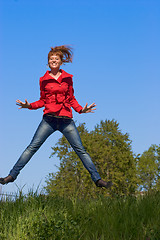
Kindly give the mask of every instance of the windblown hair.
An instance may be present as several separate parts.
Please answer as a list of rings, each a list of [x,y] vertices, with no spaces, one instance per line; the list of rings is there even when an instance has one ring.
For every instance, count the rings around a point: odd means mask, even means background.
[[[50,58],[50,57],[55,54],[60,56],[62,63],[67,63],[72,62],[73,54],[72,48],[70,46],[66,45],[61,45],[63,46],[56,46],[53,48],[52,46],[50,52],[48,54],[48,62]]]

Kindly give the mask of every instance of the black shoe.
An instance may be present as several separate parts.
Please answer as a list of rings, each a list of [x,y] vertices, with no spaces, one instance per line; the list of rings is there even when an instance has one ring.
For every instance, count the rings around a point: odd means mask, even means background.
[[[97,187],[105,187],[107,189],[112,187],[113,183],[110,181],[107,182],[101,179],[97,181],[96,184]]]
[[[15,179],[11,176],[9,174],[8,176],[4,178],[0,178],[0,184],[4,185],[9,183],[10,182],[14,182]]]
[[[3,185],[5,184],[4,178],[0,178],[0,184],[4,184]]]

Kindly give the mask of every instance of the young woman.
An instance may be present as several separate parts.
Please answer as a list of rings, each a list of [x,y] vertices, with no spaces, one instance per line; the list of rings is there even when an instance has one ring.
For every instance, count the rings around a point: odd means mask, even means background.
[[[112,186],[112,182],[106,182],[102,180],[93,163],[91,158],[84,148],[81,141],[80,137],[74,122],[72,118],[72,112],[71,107],[77,112],[81,114],[84,113],[94,112],[96,106],[94,103],[89,106],[87,104],[83,107],[78,103],[74,95],[73,85],[72,78],[73,76],[60,68],[61,64],[68,62],[72,62],[72,49],[68,46],[63,45],[52,48],[48,54],[48,64],[50,68],[50,71],[47,71],[44,76],[40,78],[40,98],[38,101],[30,103],[25,99],[25,103],[19,100],[16,101],[19,108],[36,109],[44,107],[44,111],[43,118],[35,133],[34,137],[29,145],[22,154],[10,172],[8,176],[4,178],[0,178],[0,184],[6,184],[15,180],[20,172],[20,171],[28,162],[34,154],[51,134],[58,130],[64,135],[71,145],[74,150],[81,160],[84,166],[90,174],[92,179],[96,185],[95,186],[108,188]]]

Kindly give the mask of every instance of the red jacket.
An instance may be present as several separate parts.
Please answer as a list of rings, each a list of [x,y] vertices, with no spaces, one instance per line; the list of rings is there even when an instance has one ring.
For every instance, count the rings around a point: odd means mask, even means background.
[[[30,109],[37,109],[43,107],[45,107],[43,111],[44,111],[44,114],[51,113],[55,113],[56,116],[66,116],[72,118],[72,113],[71,106],[76,112],[80,113],[82,109],[82,107],[77,101],[74,95],[73,84],[72,77],[74,76],[69,74],[63,70],[61,70],[62,74],[60,76],[57,80],[52,77],[49,75],[49,71],[46,72],[44,76],[40,78],[40,98],[39,100],[32,103]]]

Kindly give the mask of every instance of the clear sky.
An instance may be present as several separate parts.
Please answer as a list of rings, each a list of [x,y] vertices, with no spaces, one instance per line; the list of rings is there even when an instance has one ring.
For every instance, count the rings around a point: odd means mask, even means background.
[[[95,125],[106,119],[116,119],[123,133],[128,133],[132,142],[132,149],[135,154],[142,153],[153,144],[160,144],[160,110],[159,106],[160,100],[160,0],[60,0],[0,0],[0,52],[0,68],[1,84],[0,91],[1,107],[0,130],[0,177],[6,176],[30,141],[42,117],[43,109],[32,111],[24,109],[19,111],[15,103],[18,98],[23,101],[26,97],[29,103],[39,99],[39,78],[47,71],[47,55],[51,46],[66,44],[71,44],[74,49],[74,56],[73,63],[63,66],[64,70],[74,75],[74,83],[75,95],[79,103],[84,106],[86,102],[90,103],[94,102],[98,105],[95,114],[79,114],[74,112],[74,118],[78,124],[85,122],[89,130],[93,129]],[[51,172],[57,171],[55,165],[59,166],[59,161],[56,157],[48,158],[52,152],[52,148],[61,136],[58,131],[48,139],[23,170],[14,183],[3,186],[0,190],[4,192],[16,192],[19,188],[26,192],[30,189],[36,189],[39,184],[41,189],[45,184],[46,176]]]

